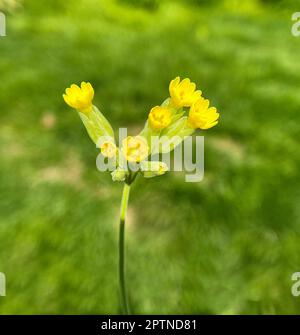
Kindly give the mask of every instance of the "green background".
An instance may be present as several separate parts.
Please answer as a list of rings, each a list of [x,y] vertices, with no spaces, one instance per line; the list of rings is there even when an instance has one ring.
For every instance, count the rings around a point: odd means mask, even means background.
[[[300,269],[299,217],[300,109],[300,37],[291,36],[292,13],[300,10],[300,1],[195,1],[139,0],[115,1],[79,0],[75,1],[1,0],[0,7],[7,15],[7,36],[0,39],[0,269],[7,277],[7,297],[0,297],[0,313],[56,313],[119,313],[117,272],[118,216],[122,185],[112,182],[109,174],[97,171],[95,162],[98,151],[88,137],[76,113],[63,103],[62,93],[69,84],[90,81],[96,90],[95,101],[115,128],[128,127],[131,134],[139,133],[151,107],[160,103],[168,96],[168,82],[178,75],[191,78],[218,109],[222,118],[218,126],[204,133],[205,137],[205,179],[200,183],[185,183],[183,173],[172,173],[149,180],[139,178],[132,188],[127,225],[127,276],[133,313],[169,313],[242,314],[299,313],[300,299],[291,295],[291,275]]]

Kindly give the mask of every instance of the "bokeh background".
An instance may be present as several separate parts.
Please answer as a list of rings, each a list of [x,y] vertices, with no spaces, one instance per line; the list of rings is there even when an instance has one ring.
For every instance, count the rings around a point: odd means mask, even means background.
[[[300,39],[291,35],[291,14],[300,10],[300,1],[244,0],[205,1],[137,0],[116,1],[82,0],[72,1],[0,0],[0,10],[7,14],[7,36],[0,39],[0,271],[7,275],[7,297],[0,297],[0,313],[53,314],[119,313],[117,272],[118,216],[122,185],[111,181],[109,173],[98,173],[95,163],[98,152],[88,137],[76,113],[63,103],[62,93],[69,84],[90,81],[96,89],[95,102],[111,122],[114,128],[127,127],[133,135],[141,129],[151,107],[167,98],[169,81],[178,75],[191,78],[219,110],[221,117],[219,125],[205,134],[205,177],[202,183],[185,183],[183,174],[172,173],[150,180],[139,179],[132,188],[127,227],[127,275],[133,313],[166,313],[242,314],[299,313],[300,299],[291,295],[291,274],[300,270],[300,199],[299,182],[300,148],[299,143],[300,121]]]

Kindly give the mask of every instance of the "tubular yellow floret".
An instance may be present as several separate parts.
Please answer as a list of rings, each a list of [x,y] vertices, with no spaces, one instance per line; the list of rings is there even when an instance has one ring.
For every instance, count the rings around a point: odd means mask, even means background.
[[[185,107],[189,107],[193,104],[200,98],[202,93],[200,90],[196,90],[196,84],[192,82],[191,82],[189,78],[185,78],[181,82],[180,77],[177,77],[171,81],[169,85],[169,91],[171,98],[171,105],[177,108]]]
[[[145,138],[141,136],[129,136],[122,141],[122,146],[121,150],[127,161],[132,162],[140,162],[144,160],[148,155],[149,154],[149,150],[147,142]]]
[[[207,129],[211,128],[217,124],[218,122],[219,117],[219,113],[217,113],[217,109],[214,107],[209,107],[209,101],[208,99],[200,98],[196,103],[191,106],[188,119],[188,125],[193,128]]]
[[[117,152],[117,148],[115,144],[115,143],[108,141],[105,142],[100,145],[101,154],[106,157],[111,158],[115,156]]]
[[[73,84],[68,88],[66,89],[65,94],[63,94],[64,101],[71,107],[85,114],[90,112],[92,108],[92,101],[94,97],[94,90],[92,86],[89,82],[82,82],[80,88],[77,84]]]
[[[149,123],[151,128],[155,130],[160,130],[165,128],[169,126],[171,122],[172,113],[171,112],[170,108],[166,107],[156,106],[151,109],[151,110],[149,114]]]

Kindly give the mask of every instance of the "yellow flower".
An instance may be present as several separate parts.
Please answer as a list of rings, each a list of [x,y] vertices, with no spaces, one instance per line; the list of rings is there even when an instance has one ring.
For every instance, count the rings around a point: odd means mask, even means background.
[[[199,90],[196,91],[196,87],[195,83],[191,82],[190,79],[186,78],[181,81],[180,82],[180,77],[177,77],[169,83],[169,90],[171,98],[171,105],[175,107],[176,108],[185,107],[189,107],[197,101],[201,96],[202,92]]]
[[[142,161],[148,156],[149,150],[147,142],[145,138],[141,136],[129,136],[123,140],[122,143],[122,152],[126,159],[130,162],[140,162]]]
[[[106,157],[111,158],[115,156],[117,151],[117,149],[116,145],[112,142],[107,141],[103,143],[102,143],[100,147],[102,155]]]
[[[152,129],[159,130],[163,129],[169,126],[171,122],[171,117],[172,115],[170,109],[166,107],[157,106],[152,108],[149,114],[149,123]]]
[[[209,107],[209,100],[202,98],[196,102],[196,103],[191,106],[189,113],[188,121],[188,125],[193,128],[207,129],[211,128],[217,124],[218,123],[219,113],[217,113],[217,109],[214,107]]]
[[[74,84],[73,84],[68,88],[65,90],[66,94],[63,94],[64,101],[71,107],[78,110],[83,113],[88,113],[91,111],[92,107],[92,102],[94,95],[94,90],[91,84],[90,83],[82,82],[80,87]]]

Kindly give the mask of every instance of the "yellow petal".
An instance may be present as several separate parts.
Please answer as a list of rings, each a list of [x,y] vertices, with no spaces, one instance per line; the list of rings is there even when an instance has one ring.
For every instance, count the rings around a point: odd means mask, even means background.
[[[72,84],[70,87],[70,88],[74,93],[79,94],[80,94],[81,91],[79,86],[75,84]]]
[[[213,127],[218,124],[218,121],[215,121],[215,122],[208,124],[201,128],[202,129],[204,130],[209,129]]]
[[[178,85],[180,81],[180,77],[178,75],[175,79],[171,80],[171,81],[169,85],[169,91],[171,91],[174,87]]]
[[[67,104],[71,107],[73,107],[73,101],[68,95],[64,94],[63,93],[63,98],[66,103]]]

